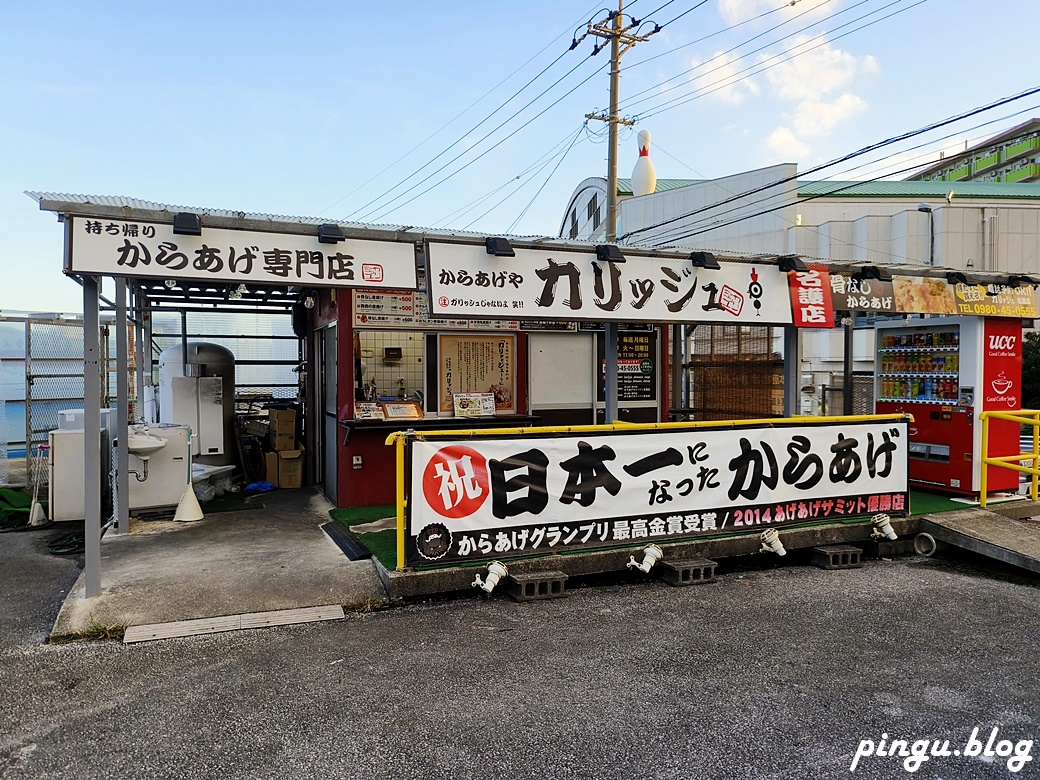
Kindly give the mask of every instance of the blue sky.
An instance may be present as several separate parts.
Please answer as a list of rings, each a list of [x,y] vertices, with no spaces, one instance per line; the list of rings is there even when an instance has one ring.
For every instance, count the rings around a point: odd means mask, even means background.
[[[503,233],[555,235],[569,196],[581,179],[605,173],[605,127],[583,117],[608,106],[607,52],[592,57],[592,37],[568,53],[572,34],[602,15],[602,5],[573,0],[451,3],[235,2],[124,3],[62,1],[10,4],[0,27],[0,223],[3,229],[1,311],[79,311],[81,288],[60,273],[62,230],[52,214],[40,212],[23,190],[135,197],[173,205]],[[663,24],[665,29],[625,54],[621,82],[622,114],[639,115],[636,128],[621,132],[619,175],[627,178],[636,159],[635,131],[645,128],[653,134],[652,158],[660,178],[713,178],[780,162],[797,162],[802,169],[1040,83],[1030,56],[1030,33],[1040,21],[1036,0],[1006,0],[988,6],[966,0],[780,0],[629,0],[625,12]],[[868,157],[879,162],[848,173],[848,164],[813,177],[861,178],[907,167],[1039,115],[1034,97]],[[546,73],[483,124],[476,127],[546,67]],[[397,190],[393,188],[453,144],[457,145]],[[464,169],[458,169],[515,130],[515,135]],[[422,184],[416,184],[461,153],[462,157]],[[517,117],[482,142],[478,141],[518,111]],[[925,150],[903,150],[928,140]]]

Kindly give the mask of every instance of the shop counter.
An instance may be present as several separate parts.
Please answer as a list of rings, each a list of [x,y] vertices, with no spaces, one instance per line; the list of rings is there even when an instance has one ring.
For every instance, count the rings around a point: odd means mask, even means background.
[[[393,504],[395,500],[395,448],[385,444],[388,435],[395,431],[413,430],[417,432],[436,430],[475,430],[498,428],[530,427],[539,421],[540,417],[525,415],[497,415],[493,417],[473,417],[467,418],[439,417],[387,420],[340,420],[339,424],[344,430],[339,466],[338,505],[344,507],[380,506]]]

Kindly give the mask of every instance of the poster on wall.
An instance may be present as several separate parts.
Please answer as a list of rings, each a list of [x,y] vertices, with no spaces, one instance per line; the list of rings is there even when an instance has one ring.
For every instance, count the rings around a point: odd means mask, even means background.
[[[631,432],[597,431],[555,436],[520,435],[410,441],[406,566],[458,563],[567,551],[582,548],[664,543],[708,534],[758,532],[774,526],[862,517],[882,512],[905,514],[908,509],[908,423],[903,416],[853,422],[725,429],[707,428]]]
[[[651,402],[657,400],[658,373],[657,336],[656,332],[642,332],[620,331],[618,335],[618,360],[617,397],[619,401],[628,402],[644,401]],[[598,385],[598,401],[605,402],[605,378],[606,362],[604,356],[604,341],[600,337],[597,341],[598,360],[600,367],[600,381]]]
[[[453,395],[461,393],[489,393],[493,395],[495,409],[498,413],[515,411],[516,383],[516,341],[513,335],[446,334],[438,336],[438,352],[440,383],[440,412],[450,414],[454,413]]]

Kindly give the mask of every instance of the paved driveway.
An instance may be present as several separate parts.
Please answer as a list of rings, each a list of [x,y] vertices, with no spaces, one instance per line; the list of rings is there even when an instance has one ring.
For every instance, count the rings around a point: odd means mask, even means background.
[[[1040,590],[1036,582],[974,562],[913,558],[874,562],[859,570],[830,572],[804,566],[722,571],[716,584],[674,589],[660,583],[628,581],[576,589],[565,599],[517,605],[501,598],[435,601],[323,623],[126,646],[109,642],[40,647],[47,623],[75,572],[72,562],[47,558],[40,542],[0,535],[4,606],[0,652],[5,672],[0,711],[0,776],[11,778],[289,778],[810,778],[907,776],[900,758],[865,756],[850,776],[849,767],[862,740],[949,740],[951,756],[931,758],[915,775],[930,778],[1009,778],[1005,758],[952,756],[966,745],[973,729],[1013,751],[1040,737]],[[14,559],[21,561],[15,588],[7,575]],[[1040,775],[1034,760],[1018,776]]]

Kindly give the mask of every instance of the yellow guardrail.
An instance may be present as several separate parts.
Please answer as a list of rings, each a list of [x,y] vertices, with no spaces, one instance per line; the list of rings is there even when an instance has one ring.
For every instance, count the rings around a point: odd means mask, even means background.
[[[638,431],[752,427],[783,427],[789,425],[822,424],[840,422],[854,422],[896,420],[914,421],[911,414],[895,414],[869,415],[841,416],[807,416],[717,421],[652,423],[628,423],[619,421],[612,424],[596,425],[533,427],[519,428],[486,428],[438,430],[407,429],[390,433],[385,441],[386,445],[394,445],[396,450],[397,560],[398,569],[405,569],[406,521],[407,497],[405,483],[406,442],[410,439],[422,440],[441,437],[461,438],[487,436],[516,435],[524,436],[569,433],[583,433],[617,431]]]
[[[988,466],[1000,467],[1031,475],[1030,497],[1034,502],[1038,500],[1038,480],[1040,480],[1040,410],[1023,409],[1007,412],[984,411],[978,416],[982,423],[981,445],[980,506],[985,508],[987,504],[987,480]],[[1032,430],[1032,452],[989,458],[989,420],[1002,420],[1030,426]],[[1032,467],[1021,466],[1022,461],[1031,461]]]

